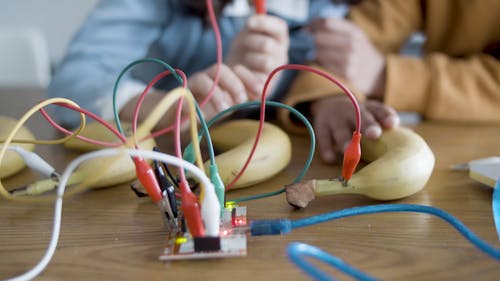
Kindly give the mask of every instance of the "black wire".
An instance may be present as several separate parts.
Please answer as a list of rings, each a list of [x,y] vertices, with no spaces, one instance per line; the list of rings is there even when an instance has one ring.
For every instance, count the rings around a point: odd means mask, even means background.
[[[164,169],[167,173],[167,174],[172,182],[177,188],[179,187],[178,182],[177,178],[176,180],[175,178],[166,164],[162,162]],[[157,152],[161,152],[158,147],[155,146],[153,149],[153,151]]]
[[[177,188],[178,186],[179,188],[178,181],[172,174],[170,170],[166,164],[164,163],[163,162],[163,166],[168,175],[172,182]]]

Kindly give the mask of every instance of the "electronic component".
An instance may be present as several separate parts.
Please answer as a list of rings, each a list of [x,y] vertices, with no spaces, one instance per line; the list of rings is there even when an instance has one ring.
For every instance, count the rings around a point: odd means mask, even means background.
[[[160,260],[167,261],[194,259],[205,259],[218,258],[239,257],[246,256],[247,248],[245,228],[247,220],[246,215],[246,207],[242,206],[228,206],[224,211],[221,221],[220,236],[216,237],[198,237],[194,238],[188,233],[180,231],[176,233],[171,233],[167,239],[167,245],[159,258]]]
[[[203,252],[216,252],[220,250],[221,248],[221,240],[219,236],[214,237],[210,237],[209,236],[205,237],[194,237],[193,242],[194,240],[194,250],[196,253]]]
[[[490,157],[486,158],[475,160],[469,162],[469,176],[473,179],[489,186],[494,187],[496,182],[500,179],[500,157]]]
[[[500,157],[496,156],[491,157],[483,158],[470,161],[466,163],[456,164],[451,166],[450,169],[456,171],[468,171],[470,178],[484,184],[489,186],[494,187],[496,182],[500,179]]]

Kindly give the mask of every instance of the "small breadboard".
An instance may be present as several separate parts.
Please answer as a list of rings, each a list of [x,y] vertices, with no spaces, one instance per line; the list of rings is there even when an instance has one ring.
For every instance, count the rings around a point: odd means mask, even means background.
[[[225,208],[221,221],[220,236],[216,238],[201,241],[191,237],[189,233],[180,231],[167,236],[167,244],[163,252],[159,257],[160,260],[167,261],[198,259],[206,259],[225,258],[246,256],[247,252],[247,246],[246,235],[244,229],[247,224],[246,207],[242,206],[231,206]],[[213,243],[218,243],[218,250],[196,250],[197,244],[201,244],[206,243],[209,249]]]

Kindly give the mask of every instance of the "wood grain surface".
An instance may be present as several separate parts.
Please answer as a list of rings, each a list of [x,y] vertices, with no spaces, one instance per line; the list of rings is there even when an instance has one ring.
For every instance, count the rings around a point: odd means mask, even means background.
[[[445,222],[425,214],[401,213],[376,214],[347,218],[295,230],[287,236],[248,237],[248,256],[241,258],[161,263],[158,258],[165,244],[166,233],[157,207],[147,199],[138,199],[125,185],[100,190],[85,192],[64,200],[60,241],[53,259],[37,280],[306,280],[310,279],[290,262],[286,255],[286,246],[293,241],[300,241],[322,248],[377,278],[385,280],[500,280],[500,264],[477,249]],[[388,203],[413,203],[438,207],[457,217],[483,239],[499,248],[491,211],[492,189],[470,180],[466,172],[450,171],[450,165],[488,156],[500,155],[500,127],[490,125],[463,125],[425,122],[414,126],[414,130],[424,137],[436,155],[436,167],[425,189],[411,197]],[[45,252],[52,230],[53,204],[45,203],[32,204],[12,202],[0,199],[0,280],[20,274],[34,266]],[[344,195],[317,198],[304,210],[295,210],[287,204],[285,196],[281,194],[270,198],[247,202],[249,219],[282,218],[301,218],[351,207],[381,203],[360,196]],[[258,186],[230,192],[228,197],[232,198],[280,189],[295,178],[304,164],[310,142],[306,136],[293,136],[293,158],[291,164],[281,174]],[[0,91],[0,114],[19,117],[44,95],[38,90],[4,90]],[[35,149],[61,171],[76,154],[65,150],[60,146],[40,146]],[[323,165],[317,156],[305,178],[326,178],[339,176],[339,167]],[[37,117],[26,125],[40,138],[56,137],[55,132],[41,118]],[[35,174],[26,170],[2,182],[5,186],[14,187],[29,183],[37,178]],[[335,271],[321,266],[342,280],[351,280]]]

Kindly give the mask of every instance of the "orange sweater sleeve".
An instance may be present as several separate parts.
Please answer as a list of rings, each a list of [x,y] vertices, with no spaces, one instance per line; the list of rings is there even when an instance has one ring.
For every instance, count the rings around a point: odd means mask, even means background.
[[[406,41],[412,33],[422,28],[422,20],[423,18],[420,0],[391,0],[387,1],[381,0],[372,0],[368,1],[361,1],[361,3],[352,7],[348,18],[364,31],[373,43],[383,53],[391,53],[398,52],[401,47]]]
[[[498,59],[482,52],[483,46],[500,41],[498,29],[498,1],[486,1],[477,4],[466,0],[425,0],[379,0],[377,1],[365,1],[351,10],[350,15],[352,21],[361,28],[381,51],[386,54],[386,87],[384,95],[384,102],[400,111],[411,111],[420,113],[425,119],[467,122],[500,122],[500,63]],[[420,59],[396,55],[400,47],[412,32],[423,29],[427,36],[426,55]],[[469,15],[473,18],[461,18],[465,14]],[[450,41],[450,38],[460,38],[460,40]],[[426,16],[422,13],[426,10]],[[461,56],[456,57],[453,53]]]
[[[500,123],[500,62],[491,56],[483,54],[474,55],[464,59],[450,57],[436,52],[421,59],[396,56],[389,56],[387,63],[387,74],[385,97],[385,103],[401,111],[409,111],[418,112],[428,119],[449,121],[472,122],[491,122]]]

